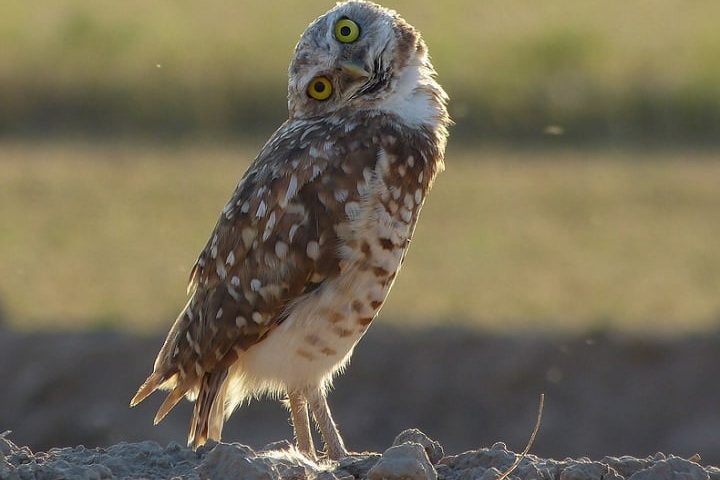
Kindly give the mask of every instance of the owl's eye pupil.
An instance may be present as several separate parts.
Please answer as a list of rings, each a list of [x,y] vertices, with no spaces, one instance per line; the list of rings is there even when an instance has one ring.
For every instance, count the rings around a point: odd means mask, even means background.
[[[350,36],[351,32],[351,31],[350,27],[346,26],[343,26],[340,30],[340,32],[343,37],[347,37]]]
[[[316,82],[314,86],[316,92],[321,93],[326,89],[325,84],[321,82]]]

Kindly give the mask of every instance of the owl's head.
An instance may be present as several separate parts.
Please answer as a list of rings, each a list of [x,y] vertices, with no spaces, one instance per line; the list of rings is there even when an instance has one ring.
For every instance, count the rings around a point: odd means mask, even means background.
[[[426,77],[435,85],[433,78],[434,72],[429,62],[425,45],[419,33],[396,13],[373,3],[360,0],[351,0],[338,5],[311,23],[301,37],[289,69],[288,104],[291,118],[305,118],[325,115],[347,108],[358,110],[378,108],[402,91],[414,86]]]

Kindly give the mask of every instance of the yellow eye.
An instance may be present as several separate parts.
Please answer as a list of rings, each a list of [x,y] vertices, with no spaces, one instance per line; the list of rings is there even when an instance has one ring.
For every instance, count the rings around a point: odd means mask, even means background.
[[[343,18],[338,21],[335,25],[335,36],[337,40],[343,43],[350,43],[355,42],[359,38],[360,34],[360,28],[358,24],[351,20],[347,18]]]
[[[314,99],[322,101],[327,99],[331,96],[333,88],[331,81],[326,77],[320,76],[313,79],[308,86],[307,91],[308,95]]]

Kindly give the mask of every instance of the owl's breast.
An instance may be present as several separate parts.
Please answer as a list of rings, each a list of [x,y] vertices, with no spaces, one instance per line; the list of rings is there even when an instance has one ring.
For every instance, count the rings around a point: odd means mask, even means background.
[[[382,150],[371,168],[356,176],[333,180],[335,189],[325,191],[327,204],[342,209],[345,213],[334,227],[337,239],[340,270],[338,274],[288,307],[286,319],[261,342],[249,349],[243,359],[243,370],[246,377],[261,379],[262,390],[289,389],[328,382],[349,359],[354,347],[364,334],[384,303],[402,263],[431,179],[434,174],[423,159],[407,156],[402,158]]]
[[[387,285],[388,290],[400,266],[408,247],[422,206],[436,172],[435,166],[427,162],[417,150],[394,152],[381,149],[373,173],[367,180],[357,214],[349,216],[347,226],[338,229],[338,237],[344,241],[346,250],[342,251],[347,261],[357,263],[359,268],[371,270],[380,282]]]

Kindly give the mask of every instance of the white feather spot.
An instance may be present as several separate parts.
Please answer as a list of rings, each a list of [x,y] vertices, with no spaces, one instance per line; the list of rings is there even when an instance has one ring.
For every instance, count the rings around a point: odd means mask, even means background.
[[[412,213],[410,210],[403,208],[400,212],[402,218],[406,223],[410,223],[410,222],[412,218]]]
[[[227,271],[224,266],[223,264],[218,262],[216,265],[216,271],[220,279],[225,279],[227,275]]]
[[[235,319],[235,323],[238,328],[242,328],[246,326],[247,324],[247,320],[245,317],[241,316],[237,316]]]
[[[285,258],[288,253],[289,249],[288,245],[285,242],[279,241],[275,243],[275,253],[280,259]]]
[[[265,204],[264,200],[261,200],[261,201],[256,212],[256,217],[263,217],[265,214],[267,210],[266,204]]]
[[[424,178],[424,171],[421,171],[418,176],[418,183],[422,183]]]
[[[298,186],[298,181],[296,176],[292,175],[289,182],[287,191],[285,197],[285,202],[283,203],[287,204],[291,198],[292,198],[296,195]]]
[[[410,155],[407,160],[407,164],[412,168],[413,166],[414,168],[415,160],[413,155]]]
[[[317,260],[319,257],[320,252],[319,245],[317,241],[310,241],[307,245],[306,251],[307,255],[310,259]]]
[[[217,312],[215,318],[218,319],[222,318],[223,314],[224,313],[222,308],[220,308]]]
[[[360,214],[360,207],[359,203],[355,202],[348,202],[345,206],[345,212],[348,218],[352,220],[359,218]]]
[[[422,193],[420,189],[416,189],[414,197],[415,203],[419,205],[421,203],[422,197]]]
[[[270,215],[266,224],[262,239],[265,241],[269,238],[275,225],[276,219],[276,214],[274,210]]]
[[[253,291],[258,292],[262,286],[262,284],[260,280],[258,279],[252,279],[250,283],[250,286]]]
[[[228,255],[226,259],[226,263],[231,266],[233,266],[235,263],[235,256],[234,251],[231,251]]]
[[[414,201],[412,195],[408,193],[406,193],[404,197],[404,204],[407,209],[412,209],[414,205]]]
[[[317,165],[313,165],[312,175],[312,179],[316,178],[316,177],[322,173],[322,169]]]
[[[400,187],[392,186],[390,187],[393,199],[397,201],[398,200],[399,200],[402,193],[402,189]]]
[[[231,284],[236,287],[240,285],[240,280],[238,276],[233,276],[231,280]]]
[[[300,225],[298,224],[294,224],[290,227],[289,234],[289,239],[291,243]]]
[[[252,319],[255,323],[259,324],[263,322],[263,318],[261,314],[258,312],[256,311],[252,313]]]
[[[334,192],[334,196],[337,201],[341,203],[345,202],[348,198],[349,194],[348,190],[344,189],[339,189]]]
[[[249,211],[250,205],[248,201],[246,201],[241,205],[240,209],[242,213],[246,213]]]

